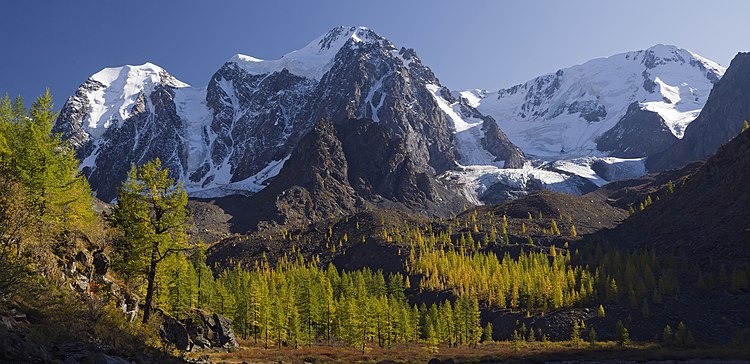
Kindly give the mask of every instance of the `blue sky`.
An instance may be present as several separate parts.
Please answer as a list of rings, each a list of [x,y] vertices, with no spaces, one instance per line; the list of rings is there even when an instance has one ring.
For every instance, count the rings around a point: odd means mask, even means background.
[[[479,88],[496,89],[520,83],[533,77],[594,58],[648,47],[658,43],[673,44],[693,51],[726,66],[737,52],[750,50],[750,21],[750,2],[746,1],[463,1],[390,1],[289,1],[285,0],[251,1],[208,0],[52,1],[27,0],[7,2],[0,7],[0,40],[0,92],[23,96],[29,101],[50,86],[58,106],[90,75],[105,67],[148,62],[158,64],[183,81],[196,86],[204,86],[216,70],[236,52],[273,60],[300,47],[336,25],[366,25],[399,46],[414,48],[425,64],[432,68],[443,84],[453,89]]]

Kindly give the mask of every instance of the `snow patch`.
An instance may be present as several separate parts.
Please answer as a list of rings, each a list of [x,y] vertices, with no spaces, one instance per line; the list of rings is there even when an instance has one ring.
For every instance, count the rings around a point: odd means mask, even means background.
[[[188,149],[187,153],[188,161],[187,165],[188,171],[194,171],[201,166],[208,157],[208,151],[209,145],[204,138],[204,127],[210,125],[212,118],[212,113],[206,102],[206,88],[192,88],[184,87],[176,90],[174,100],[178,116],[185,122],[185,135],[187,139],[185,143]]]
[[[563,193],[578,195],[582,194],[580,176],[598,186],[602,186],[607,183],[624,179],[640,177],[646,173],[645,159],[626,159],[607,157],[587,157],[582,158],[544,162],[539,160],[525,164],[523,168],[513,169],[507,169],[489,165],[478,165],[462,167],[458,170],[445,172],[439,178],[457,187],[464,197],[474,204],[482,204],[481,198],[492,186],[499,184],[509,190],[520,192],[542,189]],[[594,163],[598,163],[606,169],[609,179],[596,173]]]
[[[485,165],[496,167],[502,167],[502,163],[494,162],[495,156],[490,153],[481,145],[481,141],[484,136],[484,132],[480,129],[484,120],[476,118],[465,118],[460,115],[460,106],[458,103],[450,104],[439,94],[440,86],[432,84],[428,84],[425,88],[430,92],[440,108],[450,119],[453,123],[455,142],[460,157],[459,164],[464,166]]]
[[[223,178],[216,178],[213,182],[206,186],[201,186],[197,184],[185,185],[189,196],[200,198],[213,198],[225,196],[232,194],[239,194],[248,195],[256,193],[266,187],[265,182],[269,179],[278,175],[284,165],[291,155],[279,160],[273,161],[256,174],[241,181],[233,182],[228,182],[231,176],[224,175]]]

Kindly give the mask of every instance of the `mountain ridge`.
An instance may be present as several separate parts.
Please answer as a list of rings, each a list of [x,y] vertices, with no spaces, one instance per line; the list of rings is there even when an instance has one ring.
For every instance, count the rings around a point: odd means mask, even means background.
[[[482,112],[495,118],[514,143],[519,145],[528,153],[544,157],[579,156],[581,151],[587,155],[604,151],[596,146],[596,139],[617,124],[633,102],[638,102],[643,110],[657,113],[663,120],[668,132],[677,138],[681,138],[685,126],[697,116],[713,84],[719,80],[726,69],[716,63],[694,53],[675,46],[658,44],[644,50],[626,52],[595,59],[534,78],[526,82],[499,91],[469,90],[459,93]],[[525,140],[524,135],[540,131],[545,138],[536,137]]]
[[[403,139],[402,147],[419,173],[438,174],[456,167],[456,163],[470,153],[482,152],[493,161],[511,166],[521,165],[524,155],[498,130],[489,129],[487,136],[483,133],[481,114],[463,104],[463,115],[456,115],[443,101],[442,95],[450,95],[428,67],[423,65],[413,50],[397,47],[366,27],[338,27],[317,38],[300,50],[291,52],[277,60],[265,61],[248,56],[235,55],[215,73],[205,88],[194,88],[175,79],[151,63],[138,67],[152,71],[140,87],[123,88],[122,95],[135,99],[121,106],[91,98],[105,85],[96,85],[91,78],[67,101],[54,128],[68,139],[80,139],[86,143],[73,143],[84,166],[83,171],[102,200],[112,200],[129,166],[158,156],[195,198],[221,196],[233,193],[252,194],[264,189],[271,178],[279,172],[299,141],[317,120],[324,119],[337,123],[354,118],[368,118],[385,126],[393,137]],[[101,104],[105,109],[94,124],[86,122]],[[461,137],[462,144],[454,142],[458,132],[473,129]],[[457,126],[470,117],[474,120],[469,124]],[[157,134],[162,138],[143,139]],[[104,69],[105,74],[115,73],[110,69]],[[157,89],[160,97],[152,97]]]
[[[123,103],[114,103],[96,97],[104,85],[91,76],[66,103],[54,128],[76,147],[84,173],[101,199],[112,200],[129,167],[159,157],[194,197],[210,198],[235,194],[253,195],[266,188],[287,162],[303,136],[322,118],[337,123],[366,118],[385,126],[392,137],[402,140],[400,153],[406,153],[418,174],[423,172],[470,203],[479,204],[507,199],[541,189],[581,194],[612,180],[642,175],[642,154],[661,150],[677,139],[663,118],[640,104],[639,112],[648,116],[612,121],[607,145],[612,152],[595,151],[577,157],[571,152],[561,153],[562,158],[538,158],[534,149],[507,132],[508,120],[484,109],[474,94],[453,91],[442,85],[430,68],[424,65],[412,49],[398,47],[368,28],[339,26],[313,40],[304,47],[271,61],[239,54],[230,58],[211,78],[205,87],[190,87],[154,64],[100,70],[110,80],[117,69],[141,75],[105,85],[121,85]],[[638,57],[638,63],[656,69],[672,61],[703,71],[706,83],[712,74],[717,79],[721,67],[686,50],[660,45],[644,51],[624,53],[613,57]],[[603,125],[599,106],[579,100],[563,106],[586,123]],[[534,79],[548,91],[556,90],[555,81],[568,71],[561,71]],[[656,136],[646,143],[636,134],[647,129]],[[544,132],[534,137],[546,143]],[[650,79],[639,74],[645,84]]]

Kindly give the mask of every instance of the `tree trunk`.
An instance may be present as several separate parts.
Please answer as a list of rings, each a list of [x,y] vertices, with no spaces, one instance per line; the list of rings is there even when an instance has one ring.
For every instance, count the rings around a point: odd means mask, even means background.
[[[155,246],[152,251],[151,261],[147,277],[147,281],[148,281],[143,320],[144,324],[148,322],[150,318],[152,308],[153,298],[155,283],[156,270],[157,262],[157,251]]]

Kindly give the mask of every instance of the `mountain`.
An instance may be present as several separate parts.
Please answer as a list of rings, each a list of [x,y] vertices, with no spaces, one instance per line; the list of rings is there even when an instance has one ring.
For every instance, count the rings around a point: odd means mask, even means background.
[[[624,53],[597,59],[535,78],[525,83],[497,91],[473,90],[461,92],[460,96],[481,112],[494,118],[513,142],[529,155],[547,159],[561,159],[602,155],[625,158],[644,157],[665,149],[683,136],[686,128],[699,114],[713,86],[726,71],[723,67],[690,51],[662,44],[644,50]]]
[[[76,149],[81,162],[82,171],[101,198],[108,201],[114,198],[116,190],[133,163],[140,164],[157,157],[176,175],[180,175],[189,168],[190,154],[185,140],[193,137],[192,130],[185,128],[185,104],[178,103],[193,91],[186,85],[156,65],[147,63],[140,66],[128,66],[105,69],[95,74],[80,86],[74,95],[70,97],[61,110],[53,130],[62,134]]]
[[[205,88],[191,87],[177,80],[162,69],[151,64],[105,69],[88,79],[65,104],[54,129],[73,142],[93,189],[102,200],[112,200],[130,165],[158,157],[186,187],[192,196],[205,197],[225,196],[233,193],[252,194],[264,189],[293,153],[297,145],[319,120],[325,119],[337,125],[352,119],[367,118],[381,127],[399,147],[379,156],[388,160],[397,155],[409,162],[411,172],[431,178],[463,164],[491,164],[501,167],[519,167],[526,161],[521,150],[512,144],[490,117],[484,116],[471,106],[454,99],[429,68],[423,65],[413,49],[395,47],[390,41],[363,27],[337,27],[300,49],[275,60],[267,61],[244,55],[235,55],[215,73]],[[364,179],[354,185],[370,185],[373,196],[392,188]],[[412,200],[395,198],[397,203],[422,204]],[[439,197],[424,190],[424,198]],[[436,200],[427,205],[448,203],[443,200]]]
[[[413,211],[451,212],[457,205],[493,203],[543,190],[585,195],[608,182],[645,175],[644,157],[656,155],[680,140],[687,125],[698,115],[712,86],[724,75],[724,68],[689,51],[665,45],[594,60],[533,79],[529,82],[496,92],[478,91],[451,92],[411,49],[400,48],[366,27],[336,27],[303,47],[275,60],[263,60],[245,55],[235,55],[213,74],[206,87],[190,87],[153,64],[104,69],[90,78],[66,101],[54,128],[75,145],[85,173],[98,197],[110,202],[131,165],[159,157],[193,197],[218,198],[234,194],[253,195],[269,187],[293,155],[302,139],[323,119],[333,124],[331,131],[341,145],[344,165],[353,170],[336,183],[353,188],[359,206],[391,204]],[[360,132],[379,137],[389,148],[362,139]],[[286,181],[305,180],[306,176],[289,172]],[[422,175],[415,191],[404,182]],[[355,133],[345,125],[354,121],[362,129]],[[288,191],[290,183],[270,190]],[[273,221],[286,219],[273,212]]]
[[[469,200],[490,203],[525,195],[533,191],[548,190],[565,193],[585,194],[613,181],[640,177],[646,173],[645,157],[661,152],[682,138],[686,127],[700,112],[714,84],[721,78],[725,69],[717,64],[689,51],[668,45],[657,45],[645,50],[624,53],[597,59],[535,78],[525,83],[497,91],[467,90],[453,95],[463,103],[494,119],[512,143],[520,147],[529,161],[520,169],[502,169],[484,165],[469,166],[459,173],[448,172],[443,178],[457,183]]]
[[[717,153],[696,169],[686,166],[685,170],[695,170],[679,183],[675,183],[674,193],[665,195],[643,211],[637,212],[614,230],[606,235],[609,240],[642,247],[655,247],[659,250],[692,257],[702,261],[717,260],[737,262],[746,262],[750,257],[750,248],[747,243],[750,239],[750,217],[743,208],[750,203],[750,186],[747,182],[750,178],[750,132],[744,131],[720,148]]]
[[[681,166],[690,161],[705,158],[716,152],[720,146],[736,136],[740,131],[744,121],[750,119],[750,101],[747,96],[750,91],[750,53],[739,53],[731,62],[724,76],[711,91],[709,98],[699,116],[686,129],[683,138],[669,148],[649,158],[647,164],[649,170],[658,171]]]

